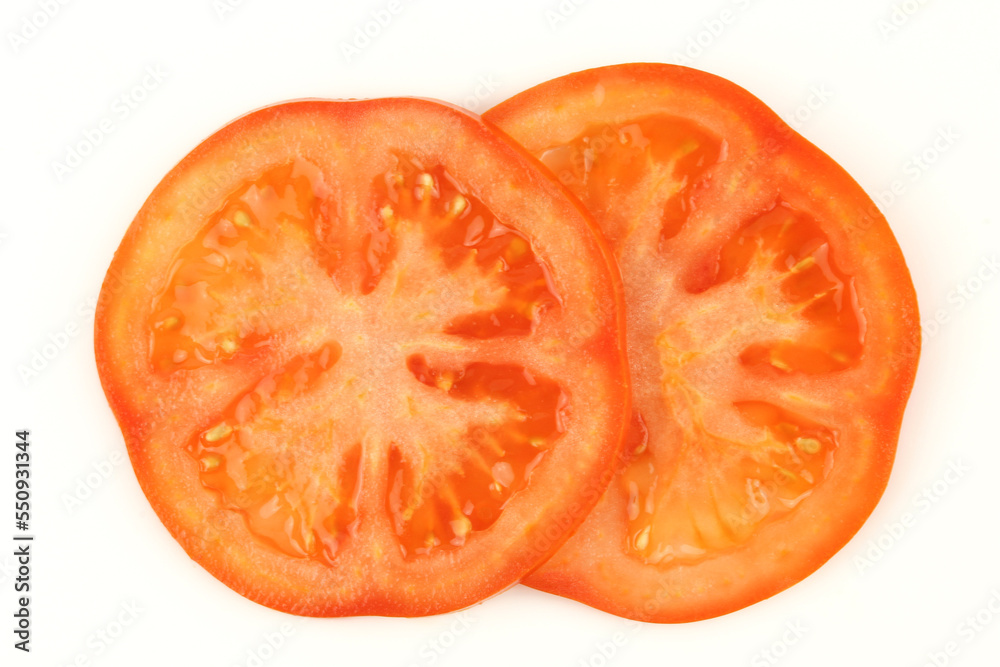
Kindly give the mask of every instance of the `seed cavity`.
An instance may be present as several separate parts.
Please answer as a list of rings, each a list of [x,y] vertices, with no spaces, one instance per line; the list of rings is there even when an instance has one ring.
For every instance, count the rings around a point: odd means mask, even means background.
[[[407,443],[407,448],[392,446],[389,457],[389,485],[385,504],[392,517],[403,555],[409,560],[439,550],[458,548],[476,532],[486,530],[497,521],[512,498],[529,484],[530,477],[541,463],[554,442],[564,432],[570,409],[568,398],[556,382],[528,372],[524,367],[475,363],[462,368],[437,367],[420,354],[407,359],[407,366],[416,381],[458,401],[488,405],[495,414],[468,429],[451,435],[463,459],[459,467],[443,466],[421,454],[410,458],[403,452],[424,450],[419,441]]]

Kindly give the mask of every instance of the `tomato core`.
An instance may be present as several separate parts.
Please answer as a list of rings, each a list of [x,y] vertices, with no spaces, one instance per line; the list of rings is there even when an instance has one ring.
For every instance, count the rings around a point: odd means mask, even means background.
[[[263,299],[240,310],[228,304],[244,301],[242,280],[261,281],[285,238],[305,245],[331,277],[330,292],[342,291],[346,251],[335,235],[334,205],[318,167],[300,158],[242,186],[178,254],[151,316],[151,363],[159,372],[170,373],[223,362],[268,344],[272,332],[260,315],[275,306]],[[314,353],[302,355],[263,379],[186,447],[198,461],[203,485],[218,492],[223,506],[243,514],[251,532],[287,555],[333,561],[340,541],[351,534],[356,517],[354,498],[359,489],[362,443],[349,441],[333,427],[315,427],[290,450],[275,408],[307,396],[341,357],[344,348],[331,340]],[[517,366],[476,363],[457,368],[435,368],[420,354],[404,359],[413,379],[458,401],[490,404],[488,420],[470,425],[449,448],[456,453],[452,462],[431,465],[423,456],[430,443],[415,443],[419,456],[395,443],[390,446],[388,506],[404,557],[410,558],[464,545],[469,535],[492,526],[513,494],[524,487],[549,446],[563,431],[569,400],[558,384]],[[418,238],[448,270],[463,270],[481,278],[473,286],[472,301],[485,307],[453,318],[443,328],[444,334],[475,339],[529,335],[544,313],[560,305],[546,267],[538,260],[527,237],[505,225],[440,166],[425,170],[412,159],[396,156],[397,166],[374,180],[373,222],[362,238],[360,296],[372,295],[399,253],[401,237]],[[301,451],[305,448],[313,458],[342,457],[337,478],[326,479]]]

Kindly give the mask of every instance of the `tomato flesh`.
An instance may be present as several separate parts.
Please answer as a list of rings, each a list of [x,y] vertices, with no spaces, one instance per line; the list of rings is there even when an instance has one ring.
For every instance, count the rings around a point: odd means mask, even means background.
[[[602,471],[622,446],[628,399],[620,289],[608,250],[581,207],[511,141],[466,112],[423,100],[297,102],[257,111],[216,133],[171,172],[136,217],[111,269],[135,277],[122,292],[103,290],[95,342],[101,379],[124,433],[139,481],[160,517],[192,557],[241,594],[275,608],[311,615],[418,615],[465,607],[512,584],[552,552],[594,505]]]
[[[331,434],[320,429],[306,434],[295,434],[298,452],[294,457],[285,446],[291,435],[282,426],[280,411],[297,397],[309,392],[325,371],[335,364],[341,352],[338,344],[323,345],[316,353],[295,358],[284,368],[267,376],[226,410],[217,424],[203,431],[188,445],[187,450],[199,463],[202,485],[219,493],[224,506],[242,513],[251,532],[291,556],[319,558],[332,563],[337,551],[338,541],[348,534],[356,518],[356,495],[360,472],[360,442],[349,447],[341,455],[340,474],[329,480],[318,478],[328,467],[320,466],[310,469],[302,465],[302,449],[307,445],[312,458],[319,457]]]
[[[375,188],[387,203],[378,212],[384,224],[370,236],[367,244],[368,266],[365,282],[366,290],[377,281],[386,260],[393,252],[389,233],[400,218],[420,224],[433,243],[440,248],[441,260],[449,270],[460,270],[464,265],[475,266],[495,279],[495,287],[505,291],[504,302],[492,310],[463,315],[445,326],[446,333],[477,338],[529,333],[545,310],[559,305],[545,265],[538,261],[526,237],[500,222],[481,201],[464,190],[457,181],[440,166],[430,170],[423,169],[411,159],[400,158],[396,166],[375,184]]]
[[[711,75],[680,67],[639,64],[589,70],[544,83],[499,105],[485,115],[535,154],[593,212],[617,256],[625,281],[633,403],[627,460],[592,515],[561,551],[525,582],[631,618],[659,622],[691,621],[733,611],[768,597],[809,574],[851,538],[877,502],[890,469],[902,412],[914,376],[919,339],[914,291],[897,246],[884,220],[854,181],[747,92]]]
[[[623,199],[642,194],[638,190],[651,179],[659,185],[669,185],[669,194],[662,209],[661,238],[664,242],[677,235],[690,210],[692,196],[706,170],[725,157],[725,142],[707,133],[692,122],[681,118],[657,115],[647,117],[625,124],[603,124],[589,127],[572,141],[540,152],[539,157],[564,183],[568,184],[594,214],[603,221],[602,230],[613,243],[629,233],[629,226],[635,223],[616,211]]]
[[[736,289],[706,313],[700,299],[692,300],[692,310],[674,309],[655,342],[662,370],[661,395],[669,403],[677,421],[684,424],[684,450],[668,476],[660,472],[650,449],[639,452],[622,477],[628,493],[629,549],[647,562],[688,561],[747,540],[761,521],[774,521],[790,511],[825,475],[826,464],[837,444],[834,431],[766,401],[733,401],[730,407],[750,425],[764,430],[761,437],[741,441],[715,435],[704,422],[702,404],[714,402],[713,377],[707,383],[702,375],[706,370],[718,377],[724,371],[735,351],[740,364],[751,367],[762,363],[783,373],[825,373],[843,369],[857,361],[863,342],[860,313],[850,279],[836,268],[824,235],[815,223],[781,203],[751,219],[723,245],[708,271],[693,274],[683,285],[685,292],[707,298],[724,283],[736,283]],[[677,182],[698,184],[697,171],[675,168],[673,177]],[[676,230],[687,218],[667,214],[664,225]],[[637,405],[639,415],[660,409],[658,402]]]
[[[521,367],[474,364],[457,371],[433,369],[422,356],[407,359],[407,366],[418,381],[462,402],[501,398],[508,404],[510,414],[472,427],[462,436],[464,464],[460,469],[446,472],[436,479],[415,465],[408,465],[396,448],[391,451],[389,467],[391,486],[389,508],[405,556],[425,554],[436,548],[462,547],[470,533],[486,529],[495,522],[512,495],[526,486],[532,471],[542,460],[548,447],[566,429],[562,422],[569,401],[557,383],[541,378],[535,378]]]
[[[833,462],[837,444],[835,432],[764,401],[744,401],[733,405],[748,422],[765,430],[765,440],[752,443],[732,443],[704,431],[690,434],[692,444],[686,448],[672,475],[661,473],[649,448],[636,454],[620,477],[622,490],[627,496],[628,530],[627,551],[650,564],[696,562],[717,552],[737,546],[751,538],[761,523],[779,520],[811,493],[812,488],[823,480]]]
[[[300,158],[292,164],[279,167],[252,183],[247,184],[219,211],[211,217],[201,232],[178,252],[171,267],[168,285],[161,291],[151,317],[152,362],[162,372],[189,370],[231,358],[240,352],[266,344],[268,334],[266,313],[256,304],[246,302],[244,280],[260,282],[279,260],[281,249],[272,248],[277,238],[314,245],[310,227],[313,221],[326,219],[321,200],[323,190],[322,177],[316,166]]]
[[[178,255],[155,312],[151,329],[153,366],[167,372],[219,362],[268,344],[266,318],[248,319],[244,313],[229,314],[242,280],[272,273],[266,256],[275,237],[320,236],[330,225],[323,178],[316,166],[300,159],[272,171],[241,190]],[[406,365],[418,381],[461,401],[503,400],[513,406],[518,423],[496,422],[490,430],[478,425],[465,435],[468,458],[442,479],[430,480],[393,445],[390,457],[390,507],[403,553],[408,556],[462,546],[468,534],[491,526],[512,494],[525,486],[551,439],[564,430],[556,425],[567,400],[559,385],[517,367],[476,364],[457,371],[433,369],[421,355],[409,357]],[[343,350],[333,341],[262,380],[254,390],[239,399],[220,423],[203,432],[188,449],[200,461],[204,486],[220,492],[226,505],[245,514],[250,530],[289,555],[321,558],[332,564],[338,535],[347,534],[354,520],[360,441],[344,451],[344,475],[317,483],[312,469],[300,470],[287,452],[259,452],[263,429],[288,438],[279,429],[255,428],[250,420],[274,422],[266,410],[309,391],[321,374],[335,364]],[[546,310],[559,305],[545,267],[536,257],[526,237],[498,221],[482,202],[465,192],[440,165],[429,171],[404,158],[372,184],[382,203],[372,219],[378,221],[364,237],[361,295],[372,293],[395,258],[397,238],[415,225],[437,250],[446,269],[479,272],[490,290],[482,302],[500,301],[496,308],[457,317],[442,328],[446,334],[483,339],[528,333]],[[334,244],[308,240],[334,273],[342,252]]]

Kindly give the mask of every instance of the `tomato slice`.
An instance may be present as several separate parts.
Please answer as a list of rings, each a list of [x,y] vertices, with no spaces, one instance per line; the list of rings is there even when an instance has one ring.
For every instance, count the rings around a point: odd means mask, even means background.
[[[700,71],[668,65],[634,64],[589,70],[546,82],[503,103],[484,115],[537,156],[590,208],[614,249],[625,280],[629,350],[634,396],[631,433],[614,482],[583,526],[550,561],[526,579],[526,583],[629,618],[658,622],[683,622],[724,614],[769,597],[812,573],[850,539],[874,508],[886,484],[918,358],[919,328],[916,298],[904,260],[887,223],[858,185],[832,160],[785,125],[757,99],[732,83]]]
[[[103,386],[123,431],[139,483],[162,521],[191,557],[234,590],[264,605],[303,615],[422,615],[464,607],[510,586],[553,552],[596,502],[609,480],[604,472],[622,447],[629,404],[621,283],[610,252],[585,211],[523,149],[470,113],[428,100],[386,99],[365,101],[300,101],[269,107],[235,121],[201,144],[167,175],[137,214],[111,265],[96,318],[96,356]]]

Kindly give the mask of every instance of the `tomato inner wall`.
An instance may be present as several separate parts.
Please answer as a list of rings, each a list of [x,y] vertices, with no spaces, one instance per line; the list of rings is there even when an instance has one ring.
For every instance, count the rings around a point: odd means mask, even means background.
[[[330,203],[322,174],[316,166],[304,159],[272,170],[234,194],[220,210],[211,215],[200,233],[179,251],[171,267],[167,284],[155,301],[149,323],[151,331],[151,363],[161,373],[194,369],[228,359],[266,345],[271,333],[265,313],[256,307],[234,308],[249,283],[259,286],[263,279],[260,256],[273,252],[275,240],[297,231],[305,231],[308,242],[316,242],[313,228],[328,220]],[[316,244],[317,257],[329,257],[333,252]]]
[[[851,277],[839,269],[822,225],[778,197],[773,206],[744,222],[735,234],[706,256],[693,257],[648,312],[630,311],[630,334],[651,328],[642,318],[657,317],[658,339],[636,343],[659,347],[660,369],[632,367],[634,376],[652,377],[660,384],[657,398],[638,394],[628,441],[635,457],[617,482],[626,501],[627,533],[623,538],[626,552],[648,563],[694,562],[745,543],[763,524],[778,520],[806,498],[834,465],[838,431],[766,400],[744,400],[718,405],[720,379],[734,376],[734,363],[751,372],[783,375],[836,373],[857,364],[864,349],[865,322]],[[592,125],[573,141],[541,151],[539,157],[587,204],[616,249],[625,280],[627,302],[649,304],[648,287],[658,257],[677,258],[677,239],[687,224],[701,192],[711,187],[714,174],[729,167],[727,143],[689,120],[657,114],[620,123]],[[659,227],[653,252],[630,241],[640,220],[657,219]],[[643,414],[669,413],[677,427],[673,434],[648,432]],[[728,409],[745,428],[717,429],[708,416]]]
[[[335,197],[318,168],[303,158],[273,169],[233,193],[176,256],[149,318],[151,366],[160,374],[186,373],[263,353],[295,333],[275,325],[273,314],[282,307],[272,297],[280,282],[273,272],[287,269],[288,257],[311,256],[324,273],[325,287],[346,309],[333,325],[342,324],[375,299],[393,299],[389,305],[372,303],[372,319],[398,318],[390,333],[401,340],[377,339],[380,349],[401,349],[422,335],[438,333],[458,341],[530,336],[543,316],[561,304],[548,269],[535,253],[528,237],[501,221],[441,166],[425,169],[405,156],[396,156],[396,166],[373,181],[371,209],[353,236],[337,213]],[[425,439],[427,423],[390,432],[360,404],[349,425],[322,411],[321,395],[337,386],[354,386],[343,375],[344,345],[336,326],[331,326],[326,342],[268,372],[187,443],[186,450],[197,461],[202,484],[217,493],[223,507],[242,514],[252,535],[287,555],[333,563],[339,550],[356,531],[365,447],[384,447],[389,479],[385,507],[406,559],[463,546],[474,533],[490,528],[563,432],[570,412],[569,399],[558,383],[521,367],[473,361],[442,368],[421,354],[399,355],[413,384],[401,389],[409,401],[419,403],[430,389],[454,404],[435,438]],[[434,262],[446,276],[460,268],[495,286],[488,291],[497,303],[469,295],[469,285],[459,283],[438,291],[409,280],[401,247],[422,247],[421,269]],[[446,299],[463,299],[465,313],[438,324],[424,312],[427,293]],[[482,405],[490,420],[459,411],[461,405]],[[301,419],[302,410],[319,411],[311,421]],[[428,419],[415,409],[413,419]]]
[[[670,240],[680,232],[691,210],[692,198],[700,187],[704,187],[703,177],[713,167],[726,159],[726,143],[689,121],[675,117],[651,116],[623,124],[604,124],[592,126],[571,142],[542,151],[540,158],[586,205],[600,222],[604,233],[615,246],[620,246],[635,220],[629,213],[635,206],[659,208],[661,244]],[[655,193],[667,195],[662,203],[654,204],[642,195]]]
[[[808,331],[796,340],[773,340],[753,344],[743,351],[739,359],[746,365],[767,364],[783,372],[825,373],[845,369],[858,362],[863,348],[865,322],[859,306],[853,280],[836,266],[827,237],[815,220],[780,201],[748,223],[722,247],[709,280],[702,283],[690,282],[688,291],[700,293],[725,282],[748,277],[779,283],[785,316],[800,318],[810,324]]]
[[[440,252],[440,258],[446,269],[453,270],[464,263],[472,262],[485,272],[491,273],[508,294],[504,304],[493,310],[469,313],[457,318],[445,327],[445,333],[480,339],[531,333],[546,310],[559,306],[559,301],[547,268],[532,251],[529,239],[498,220],[484,203],[469,193],[440,166],[425,169],[412,159],[397,155],[397,165],[373,182],[373,188],[381,204],[376,219],[378,223],[365,237],[366,264],[365,290],[374,289],[394,253],[394,231],[402,220],[418,220],[425,232]]]
[[[340,469],[334,479],[327,479],[325,471],[309,467],[309,462],[299,459],[291,447],[280,453],[263,452],[255,439],[276,427],[274,409],[308,393],[325,372],[335,364],[341,353],[340,345],[333,343],[320,347],[316,353],[295,358],[283,368],[264,377],[255,387],[232,403],[216,424],[198,434],[187,446],[187,451],[199,461],[201,481],[206,487],[218,491],[225,507],[242,512],[253,533],[286,554],[332,561],[341,543],[353,530],[357,515],[356,498],[361,478],[361,443],[355,443],[346,449]]]
[[[474,363],[459,371],[441,370],[430,367],[422,356],[413,356],[408,361],[408,367],[419,382],[444,392],[459,401],[486,401],[502,399],[510,403],[514,411],[512,418],[471,425],[463,436],[463,449],[466,459],[460,468],[435,474],[406,464],[398,450],[393,449],[388,463],[391,487],[387,505],[396,529],[404,555],[425,554],[436,548],[461,547],[471,532],[488,528],[498,519],[505,505],[516,492],[527,485],[531,472],[542,460],[546,451],[564,431],[568,399],[556,382],[533,376],[521,367]]]
[[[732,441],[703,430],[684,443],[680,461],[672,476],[664,474],[651,450],[646,449],[637,453],[619,480],[621,491],[627,499],[628,530],[627,551],[648,563],[694,562],[745,543],[761,525],[778,519],[794,509],[831,470],[837,445],[836,431],[764,401],[747,401],[734,404],[735,409],[749,422],[766,430],[765,439],[752,443]]]

